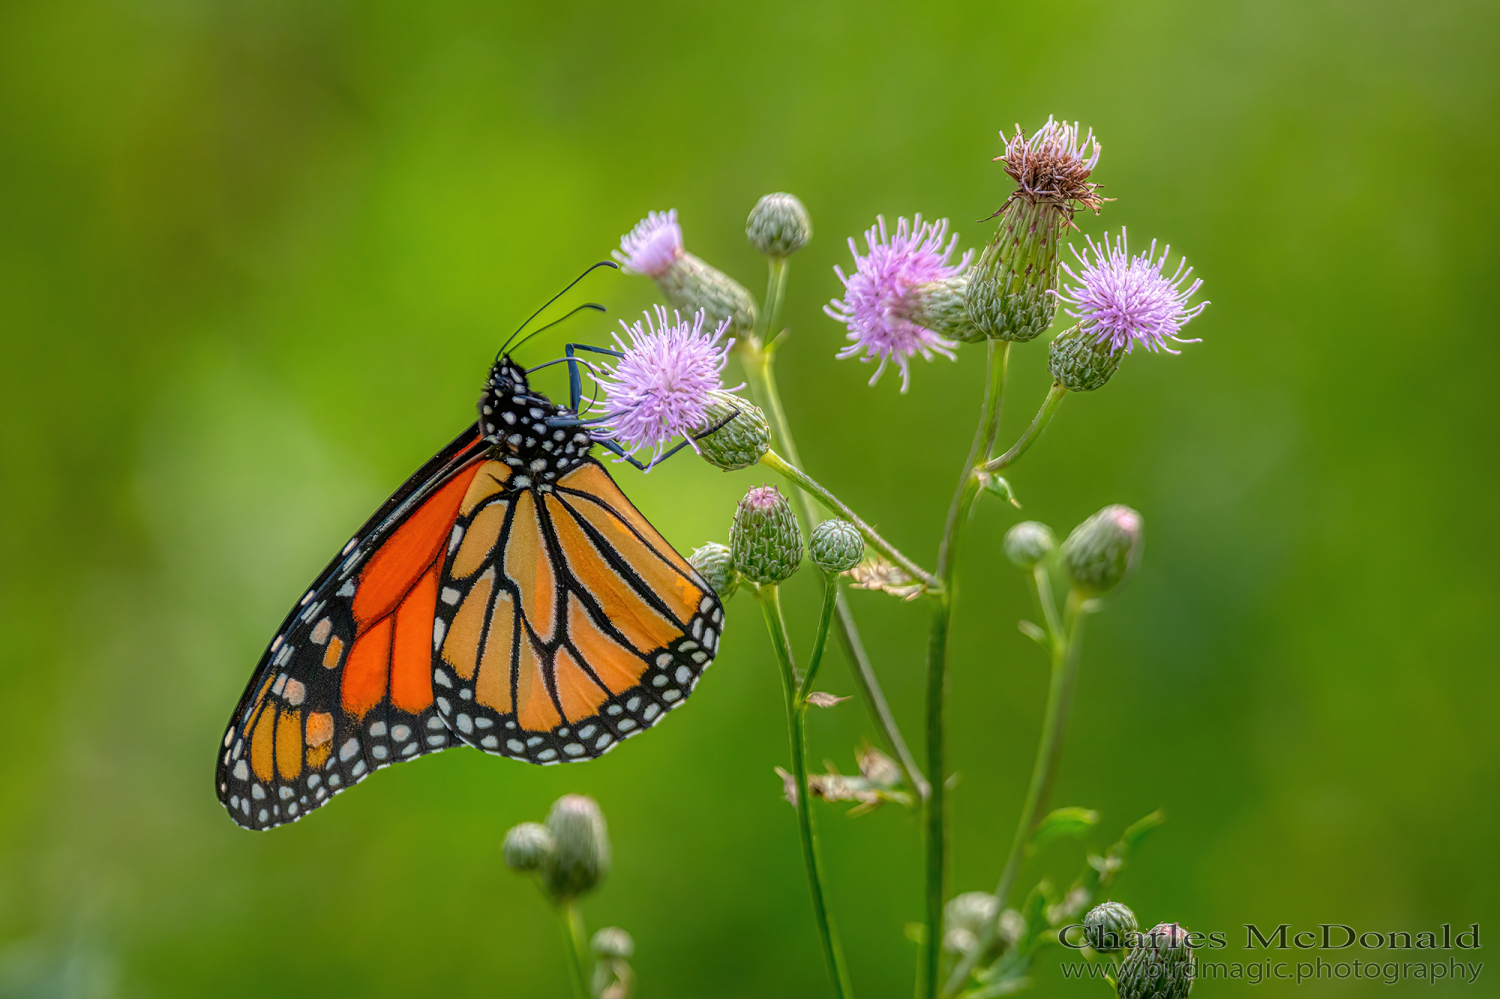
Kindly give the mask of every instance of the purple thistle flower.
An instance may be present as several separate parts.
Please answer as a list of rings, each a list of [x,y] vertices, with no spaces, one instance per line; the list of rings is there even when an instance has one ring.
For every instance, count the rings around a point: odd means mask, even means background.
[[[684,255],[683,235],[677,220],[676,209],[663,212],[652,211],[627,234],[621,237],[620,249],[613,252],[613,256],[629,270],[655,278],[665,272],[675,261]]]
[[[1125,228],[1112,244],[1106,235],[1099,244],[1088,238],[1089,256],[1073,252],[1081,266],[1081,273],[1075,273],[1066,262],[1061,266],[1077,284],[1066,286],[1058,298],[1072,307],[1067,309],[1069,315],[1079,320],[1083,331],[1128,352],[1138,343],[1151,351],[1159,349],[1176,354],[1167,341],[1183,343],[1198,342],[1179,337],[1182,327],[1210,304],[1205,300],[1189,307],[1188,300],[1202,285],[1201,279],[1188,282],[1193,270],[1183,258],[1170,278],[1163,273],[1171,246],[1165,246],[1157,259],[1154,239],[1147,252],[1130,257]]]
[[[630,454],[643,449],[651,449],[653,460],[661,456],[667,442],[680,435],[686,435],[691,446],[698,449],[690,434],[704,427],[713,391],[723,389],[721,375],[734,339],[722,340],[729,323],[727,319],[711,332],[704,331],[705,313],[700,309],[689,322],[674,312],[674,321],[669,321],[666,309],[656,305],[654,318],[649,312],[631,327],[620,321],[629,342],[616,333],[615,342],[623,354],[598,380],[605,395],[605,414],[598,437],[617,440]]]
[[[848,241],[855,262],[853,275],[847,275],[836,265],[834,270],[846,289],[843,299],[834,299],[824,307],[825,314],[847,325],[850,344],[837,353],[838,359],[860,356],[865,363],[878,358],[879,364],[869,383],[874,385],[892,361],[901,370],[903,394],[910,387],[909,359],[918,354],[929,361],[935,353],[953,359],[957,344],[905,317],[910,314],[906,297],[913,287],[962,275],[971,263],[972,251],[967,251],[956,265],[948,262],[959,238],[947,239],[947,219],[925,224],[918,213],[911,222],[899,217],[894,237],[888,234],[883,216],[877,216],[877,225],[864,233],[869,252],[861,257],[853,237]]]

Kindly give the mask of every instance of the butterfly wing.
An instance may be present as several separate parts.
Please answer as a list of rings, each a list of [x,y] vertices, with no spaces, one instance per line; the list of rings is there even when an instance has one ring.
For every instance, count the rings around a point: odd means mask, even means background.
[[[434,613],[446,547],[462,502],[489,446],[471,426],[406,482],[344,547],[289,615],[261,659],[233,715],[224,739],[215,777],[218,796],[238,825],[263,830],[297,819],[381,767],[448,747],[452,735],[435,711],[432,684]]]
[[[714,656],[723,621],[723,605],[701,576],[670,547],[621,492],[601,464],[589,457],[558,478],[550,488],[512,488],[512,468],[499,461],[486,461],[473,478],[461,505],[441,574],[434,639],[435,706],[459,739],[487,752],[540,764],[596,758],[620,740],[649,727],[686,698]]]

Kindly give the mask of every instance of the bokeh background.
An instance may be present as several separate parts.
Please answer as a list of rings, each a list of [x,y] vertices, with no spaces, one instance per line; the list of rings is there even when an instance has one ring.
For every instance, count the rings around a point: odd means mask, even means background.
[[[651,209],[678,208],[690,248],[760,292],[765,268],[741,233],[758,195],[790,189],[810,206],[817,237],[793,262],[782,383],[808,468],[927,562],[978,405],[980,351],[917,368],[909,395],[834,356],[842,330],[821,313],[851,236],[881,213],[949,217],[969,247],[1010,188],[993,157],[999,128],[1066,115],[1097,130],[1110,205],[1082,231],[1129,228],[1187,251],[1213,301],[1181,357],[1135,355],[1104,392],[1072,399],[1012,479],[1028,515],[1065,530],[1108,501],[1143,510],[1150,536],[1143,572],[1092,624],[1057,800],[1104,812],[1094,848],[1158,805],[1170,816],[1117,887],[1143,918],[1227,931],[1237,951],[1246,921],[1411,930],[1481,922],[1487,940],[1497,914],[1496,436],[1497,6],[1480,2],[972,3],[358,3],[14,0],[0,17],[0,996],[562,995],[567,984],[556,922],[533,889],[500,865],[499,837],[567,791],[595,795],[609,815],[617,867],[585,915],[633,932],[643,996],[826,995],[790,812],[772,770],[787,754],[776,673],[752,601],[736,597],[722,654],[686,711],[590,766],[533,769],[458,750],[388,771],[307,821],[261,836],[231,826],[210,788],[216,740],[262,647],[306,582],[395,485],[468,420],[487,362],[506,332]],[[954,890],[993,885],[1029,770],[1044,689],[1042,655],[1015,631],[1026,597],[998,542],[1017,512],[985,501],[969,537],[951,680]],[[861,996],[908,995],[913,952],[902,925],[920,917],[917,823],[894,808],[850,822],[829,808],[821,815],[834,900]],[[722,474],[688,456],[624,487],[682,550],[725,536],[735,498],[765,475]],[[923,607],[856,593],[854,606],[909,739],[919,740]],[[813,755],[848,768],[868,722],[857,700],[813,719]],[[1017,433],[1046,389],[1041,343],[1016,350],[1005,435]],[[655,299],[644,279],[599,274],[585,288],[627,318]],[[1040,855],[1026,877],[1071,878],[1082,854],[1070,843]],[[805,650],[815,587],[800,577],[789,612]],[[1474,986],[1399,985],[1391,994],[1496,994],[1492,970]],[[1366,995],[1385,986],[1326,982],[1266,994]],[[1038,995],[1099,990],[1039,971]],[[854,692],[838,656],[822,686]],[[1250,994],[1250,986],[1203,982],[1202,995]],[[613,320],[596,319],[568,333],[598,340]],[[562,335],[529,348],[536,361],[555,354]]]

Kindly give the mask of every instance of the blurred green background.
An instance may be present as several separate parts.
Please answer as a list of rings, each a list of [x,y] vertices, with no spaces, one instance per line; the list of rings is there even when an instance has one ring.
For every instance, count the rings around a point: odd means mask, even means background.
[[[385,495],[468,420],[488,360],[508,330],[651,209],[678,208],[690,248],[760,292],[765,268],[742,236],[745,213],[765,191],[793,190],[811,208],[817,237],[793,262],[782,385],[808,468],[926,563],[973,423],[982,366],[978,349],[916,369],[910,394],[833,355],[843,332],[819,307],[838,288],[831,269],[877,212],[950,218],[969,247],[1010,188],[996,164],[997,129],[1066,115],[1095,128],[1106,150],[1096,177],[1117,200],[1080,226],[1168,240],[1196,265],[1212,301],[1181,357],[1136,354],[1104,392],[1072,399],[1012,479],[1028,515],[1065,530],[1108,501],[1143,510],[1149,538],[1143,572],[1092,625],[1056,802],[1102,809],[1098,844],[1158,805],[1171,816],[1117,888],[1143,919],[1228,931],[1237,948],[1245,921],[1410,930],[1495,920],[1497,879],[1496,398],[1497,5],[1455,2],[996,3],[557,3],[9,2],[0,18],[0,996],[562,995],[566,987],[558,928],[535,890],[500,866],[499,837],[567,791],[595,795],[612,825],[617,867],[585,915],[635,934],[642,996],[826,995],[792,819],[771,769],[787,756],[777,677],[751,600],[737,596],[723,653],[686,711],[593,765],[536,770],[460,750],[391,770],[302,823],[261,836],[232,826],[210,789],[216,740],[260,650],[304,585]],[[1015,631],[1026,597],[998,542],[1017,513],[987,501],[969,537],[951,680],[954,891],[993,885],[1030,767],[1045,682],[1042,655]],[[832,895],[861,996],[909,995],[913,954],[902,924],[920,918],[917,823],[893,808],[853,821],[823,810]],[[680,549],[724,537],[735,498],[765,475],[718,473],[690,456],[622,483]],[[852,600],[909,739],[919,740],[923,608],[860,592]],[[814,717],[812,755],[849,769],[867,719],[856,701]],[[1046,389],[1041,343],[1016,350],[1005,436],[1017,433]],[[585,290],[627,318],[655,299],[645,280],[605,273]],[[809,641],[814,586],[799,576],[789,601],[799,642]],[[1054,846],[1027,873],[1071,877],[1079,851]],[[1264,993],[1365,994],[1384,985],[1326,982]],[[1099,990],[1041,971],[1038,995]],[[1474,987],[1438,986],[1431,994],[1497,994],[1492,971]],[[820,686],[853,693],[842,658]],[[568,332],[598,340],[613,321],[599,318]],[[1200,994],[1249,994],[1250,986],[1203,982]],[[555,354],[560,336],[529,348],[533,362]]]

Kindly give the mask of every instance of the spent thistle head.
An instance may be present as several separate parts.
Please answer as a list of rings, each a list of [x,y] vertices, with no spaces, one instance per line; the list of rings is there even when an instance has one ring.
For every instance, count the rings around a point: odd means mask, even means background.
[[[1089,237],[1085,255],[1072,250],[1080,269],[1076,272],[1066,262],[1061,266],[1076,284],[1066,285],[1061,293],[1055,292],[1069,315],[1078,320],[1083,333],[1102,343],[1107,343],[1116,351],[1130,352],[1137,343],[1151,351],[1161,349],[1175,354],[1168,341],[1183,343],[1198,342],[1179,337],[1182,327],[1206,308],[1207,300],[1190,306],[1189,300],[1203,284],[1200,279],[1191,279],[1192,270],[1181,257],[1171,277],[1163,273],[1171,247],[1166,245],[1158,258],[1154,239],[1146,252],[1130,256],[1126,232],[1123,227],[1119,237],[1111,243],[1107,235],[1097,244]]]
[[[785,258],[804,246],[812,237],[812,226],[809,213],[799,199],[789,193],[773,193],[762,197],[749,214],[746,227],[747,238],[762,254],[774,258]]]
[[[1080,140],[1081,129],[1078,123],[1059,122],[1049,116],[1048,122],[1028,138],[1017,124],[1014,137],[1006,139],[1002,130],[1001,137],[1005,142],[1005,153],[995,159],[1003,161],[1005,172],[1019,185],[1015,196],[1036,203],[1046,202],[1070,210],[1076,204],[1097,211],[1103,201],[1097,193],[1098,185],[1087,180],[1098,162],[1101,149],[1091,130]]]
[[[739,502],[730,530],[730,546],[735,567],[745,578],[760,584],[780,583],[794,574],[801,563],[803,543],[799,527],[787,498],[774,486],[762,486],[750,490]]]
[[[675,312],[670,322],[665,309],[656,305],[654,318],[649,312],[631,327],[620,321],[628,342],[616,333],[615,342],[624,355],[603,371],[598,382],[604,393],[605,418],[599,435],[617,440],[628,453],[647,449],[658,458],[669,441],[680,435],[687,435],[691,444],[691,433],[704,427],[714,392],[722,389],[721,373],[733,341],[722,340],[728,322],[723,322],[713,331],[705,330],[705,314],[700,310],[689,322]]]
[[[958,236],[948,237],[947,219],[925,224],[919,214],[910,222],[900,217],[894,234],[888,232],[883,216],[865,235],[867,252],[862,255],[852,237],[848,242],[854,258],[854,273],[847,275],[837,265],[834,270],[846,289],[843,298],[833,300],[823,308],[828,316],[847,325],[849,345],[837,353],[838,358],[860,357],[863,362],[879,362],[869,384],[874,385],[891,362],[901,371],[903,393],[910,386],[909,360],[917,354],[929,361],[935,353],[952,359],[956,343],[923,324],[917,318],[923,286],[961,276],[969,266],[972,254],[967,251],[956,264],[948,262],[958,243]]]

